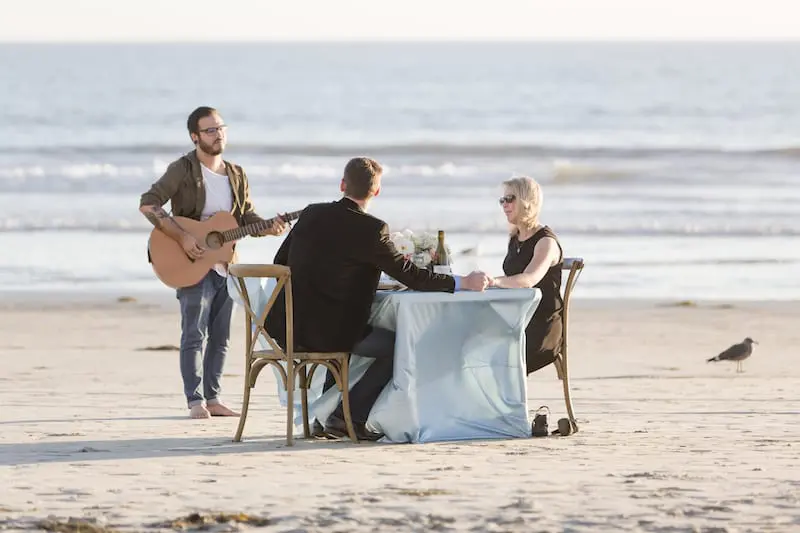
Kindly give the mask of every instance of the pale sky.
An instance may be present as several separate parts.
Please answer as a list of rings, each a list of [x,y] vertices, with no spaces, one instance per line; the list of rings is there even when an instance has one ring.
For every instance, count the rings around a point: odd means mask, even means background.
[[[404,39],[419,40],[461,40],[478,39],[499,40],[630,39],[659,40],[769,40],[800,39],[800,0],[389,0],[0,0],[0,41],[177,41],[356,40]]]

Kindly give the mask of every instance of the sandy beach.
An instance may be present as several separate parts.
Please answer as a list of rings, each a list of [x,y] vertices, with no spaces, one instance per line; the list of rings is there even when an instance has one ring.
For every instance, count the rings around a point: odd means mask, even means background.
[[[189,420],[184,406],[176,351],[147,349],[179,343],[177,302],[166,292],[118,302],[120,294],[74,297],[59,295],[52,303],[35,294],[4,295],[0,304],[0,480],[0,529],[78,531],[62,524],[70,519],[84,520],[97,531],[154,531],[201,527],[221,531],[261,527],[270,531],[660,531],[800,531],[800,350],[800,302],[713,302],[575,301],[570,326],[573,396],[581,431],[569,437],[413,445],[353,444],[348,442],[298,440],[294,448],[284,446],[284,411],[278,404],[274,380],[268,372],[256,388],[243,444],[232,443],[236,419]],[[234,408],[240,407],[243,359],[243,316],[237,309],[224,383],[225,400]],[[529,378],[529,408],[550,405],[553,425],[565,412],[552,366]],[[707,358],[749,335],[760,343],[740,374],[731,363],[705,363]],[[241,519],[203,526],[204,517],[225,512]],[[193,521],[173,522],[196,512]]]

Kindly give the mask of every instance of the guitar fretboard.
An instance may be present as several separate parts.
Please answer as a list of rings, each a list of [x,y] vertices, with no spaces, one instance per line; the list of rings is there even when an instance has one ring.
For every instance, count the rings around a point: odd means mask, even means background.
[[[233,229],[222,232],[224,242],[230,242],[238,240],[250,235],[255,235],[273,226],[278,221],[278,216],[264,221],[254,223]],[[302,212],[302,210],[284,214],[279,217],[285,221],[289,221],[297,219]]]

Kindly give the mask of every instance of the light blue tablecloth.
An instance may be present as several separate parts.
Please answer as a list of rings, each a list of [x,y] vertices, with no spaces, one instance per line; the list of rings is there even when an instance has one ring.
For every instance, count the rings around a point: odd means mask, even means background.
[[[493,289],[483,293],[465,292],[456,293],[378,292],[373,306],[370,324],[397,331],[394,379],[384,390],[370,413],[368,424],[384,433],[389,442],[421,442],[491,438],[529,437],[530,429],[526,399],[525,346],[524,330],[540,299],[540,291],[536,289]],[[325,372],[317,371],[309,393],[310,416],[324,421],[339,401],[339,393],[334,387],[321,396]],[[255,311],[262,310],[273,285],[249,278],[248,287]],[[351,386],[359,380],[372,360],[355,356],[351,357]],[[230,296],[241,305],[232,277],[229,283]],[[285,405],[286,395],[279,383],[280,402]]]

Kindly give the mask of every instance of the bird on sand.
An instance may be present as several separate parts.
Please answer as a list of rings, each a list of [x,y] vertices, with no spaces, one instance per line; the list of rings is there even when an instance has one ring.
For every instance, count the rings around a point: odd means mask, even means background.
[[[735,361],[737,364],[737,373],[743,373],[742,362],[752,354],[753,348],[753,344],[759,344],[748,336],[742,343],[733,345],[718,355],[707,360],[707,362],[728,361]]]

